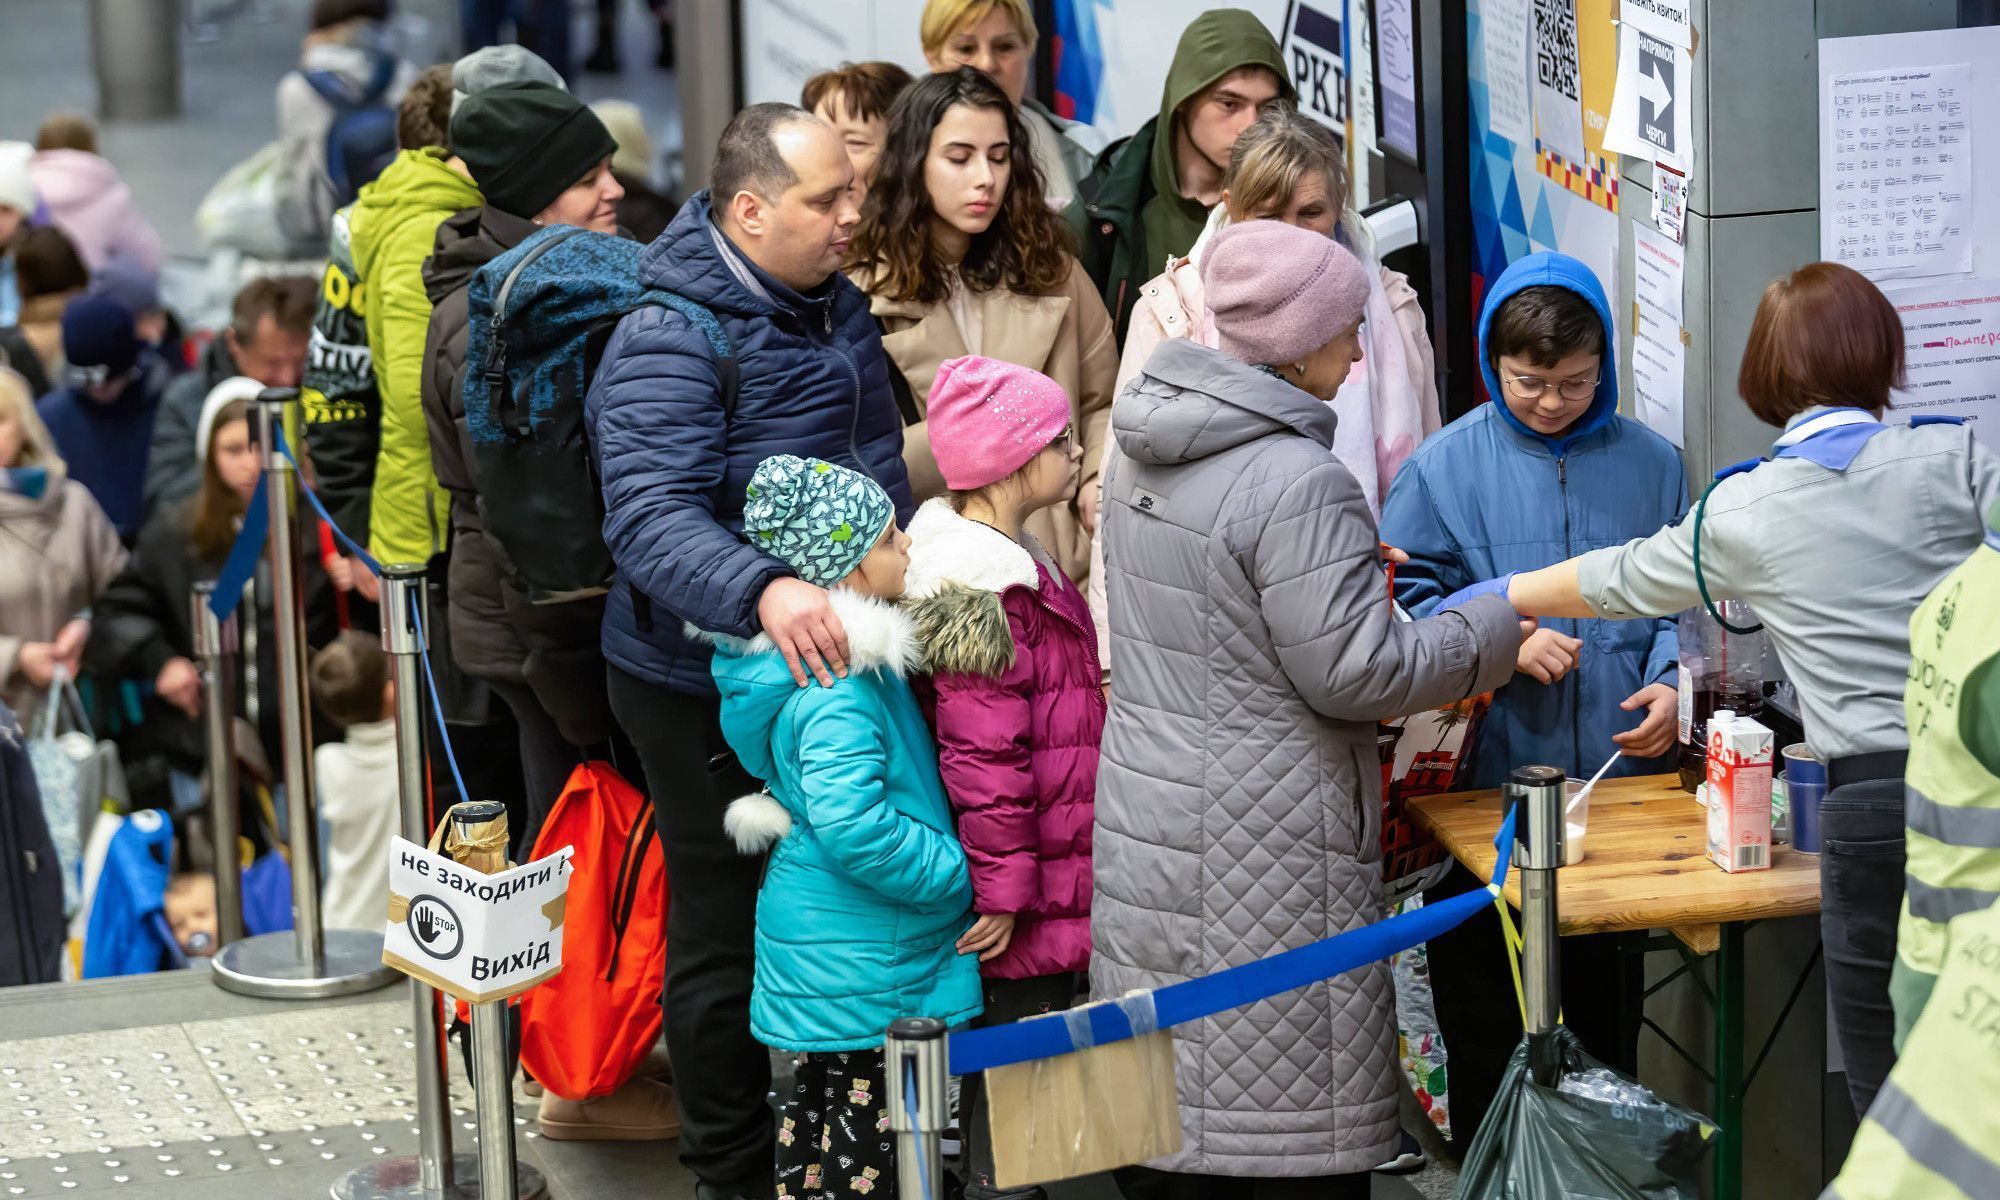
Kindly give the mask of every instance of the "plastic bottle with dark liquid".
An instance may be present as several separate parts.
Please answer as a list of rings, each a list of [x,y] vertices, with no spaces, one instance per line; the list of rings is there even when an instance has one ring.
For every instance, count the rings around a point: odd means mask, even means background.
[[[1734,634],[1725,630],[1700,606],[1683,612],[1678,621],[1680,714],[1677,768],[1681,788],[1693,794],[1707,777],[1707,723],[1716,710],[1727,710],[1741,716],[1757,716],[1763,711],[1764,633]],[[1725,601],[1719,606],[1728,622],[1741,628],[1759,623],[1747,605],[1739,601]]]

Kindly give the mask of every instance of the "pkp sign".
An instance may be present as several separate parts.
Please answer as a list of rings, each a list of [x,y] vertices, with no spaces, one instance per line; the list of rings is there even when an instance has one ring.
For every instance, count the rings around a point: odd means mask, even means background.
[[[1328,10],[1305,2],[1291,4],[1284,24],[1281,51],[1300,110],[1345,137],[1348,116],[1343,29],[1339,9]]]

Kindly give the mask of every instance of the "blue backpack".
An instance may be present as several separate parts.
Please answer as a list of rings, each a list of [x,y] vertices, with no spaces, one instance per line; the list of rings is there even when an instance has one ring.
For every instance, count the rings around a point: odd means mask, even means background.
[[[398,63],[392,54],[378,54],[370,79],[358,88],[345,77],[330,71],[305,71],[302,75],[315,92],[332,107],[334,115],[326,139],[326,170],[338,209],[354,202],[361,187],[375,179],[398,153],[397,112],[384,99],[394,79]]]
[[[655,304],[677,310],[704,334],[716,362],[725,420],[735,407],[738,367],[727,337],[713,312],[684,296],[640,285],[637,272],[644,245],[628,239],[566,226],[545,227],[476,271],[468,288],[468,336],[462,397],[471,445],[470,467],[487,531],[503,549],[515,580],[537,604],[582,599],[608,592],[616,569],[601,534],[605,508],[588,443],[583,404],[598,361],[616,323],[638,307]]]

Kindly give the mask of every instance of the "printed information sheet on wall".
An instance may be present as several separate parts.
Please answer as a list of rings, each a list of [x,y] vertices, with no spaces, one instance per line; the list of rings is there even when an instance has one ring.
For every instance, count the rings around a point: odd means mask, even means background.
[[[1676,447],[1685,448],[1684,399],[1685,346],[1681,339],[1684,305],[1684,248],[1665,235],[1634,222],[1634,304],[1633,383],[1636,414],[1643,423],[1674,443]]]
[[[1681,330],[1678,322],[1642,307],[1634,330],[1632,371],[1636,414],[1644,425],[1668,439],[1679,449],[1685,449],[1684,386],[1685,348],[1680,339]]]
[[[1482,50],[1488,99],[1488,130],[1518,145],[1530,145],[1534,137],[1534,104],[1527,64],[1531,0],[1483,0],[1481,7]]]
[[[1965,277],[1897,287],[1885,291],[1901,317],[1905,328],[1907,388],[1894,393],[1890,420],[1906,420],[1915,415],[1946,415],[1964,418],[1982,443],[2000,452],[2000,279]]]
[[[1633,226],[1635,237],[1635,300],[1641,306],[1678,323],[1683,320],[1684,249],[1670,238],[1635,222]]]
[[[1972,267],[1972,109],[1968,106],[1968,63],[1834,73],[1821,80],[1821,255],[1878,279],[1919,277],[1968,272]]]

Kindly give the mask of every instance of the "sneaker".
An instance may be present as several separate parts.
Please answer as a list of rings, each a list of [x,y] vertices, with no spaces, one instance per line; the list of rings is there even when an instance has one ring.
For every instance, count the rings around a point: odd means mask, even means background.
[[[963,1153],[963,1138],[959,1127],[955,1121],[942,1131],[940,1138],[940,1155],[946,1158],[957,1158]]]
[[[1427,1156],[1415,1138],[1409,1132],[1403,1132],[1397,1153],[1391,1158],[1373,1169],[1374,1173],[1393,1175],[1411,1174],[1423,1169],[1428,1163]]]
[[[637,1076],[611,1095],[584,1101],[571,1101],[547,1092],[540,1101],[539,1116],[543,1136],[551,1140],[620,1141],[672,1140],[678,1137],[682,1128],[671,1088],[652,1080]]]

